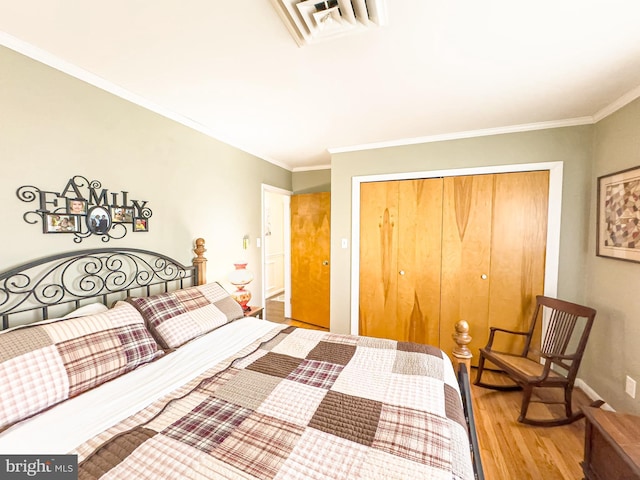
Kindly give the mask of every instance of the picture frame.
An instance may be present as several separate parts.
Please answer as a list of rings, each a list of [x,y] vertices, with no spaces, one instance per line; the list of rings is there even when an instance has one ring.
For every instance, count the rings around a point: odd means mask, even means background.
[[[86,215],[87,211],[87,200],[80,198],[67,198],[67,213],[75,215]]]
[[[112,223],[124,223],[133,224],[133,217],[134,211],[133,207],[124,207],[116,206],[118,207],[113,207],[111,211],[112,215]]]
[[[100,235],[103,234],[107,234],[111,228],[112,224],[112,218],[110,213],[108,207],[98,206],[94,206],[88,210],[86,220],[87,229],[92,233]]]
[[[44,229],[44,233],[75,233],[80,231],[79,216],[73,215],[54,213],[45,213]]]
[[[640,166],[597,177],[597,241],[596,256],[607,257],[627,261],[640,263]]]
[[[146,218],[135,218],[133,224],[133,231],[136,232],[148,232],[149,230],[149,220]]]

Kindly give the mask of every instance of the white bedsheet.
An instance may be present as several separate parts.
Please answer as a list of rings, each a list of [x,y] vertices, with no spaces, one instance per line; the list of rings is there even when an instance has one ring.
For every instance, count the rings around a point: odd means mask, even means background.
[[[0,433],[0,454],[62,454],[72,451],[75,447],[147,406],[214,365],[222,361],[264,335],[280,324],[248,317],[224,326],[179,348],[174,352],[85,393],[64,402],[32,418],[19,423]]]

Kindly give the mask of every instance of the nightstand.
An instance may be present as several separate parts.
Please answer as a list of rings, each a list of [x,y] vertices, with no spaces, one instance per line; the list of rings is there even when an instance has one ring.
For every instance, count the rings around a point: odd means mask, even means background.
[[[255,306],[249,306],[250,309],[244,312],[244,316],[247,317],[257,317],[255,318],[263,319],[263,313],[264,309],[263,307]]]

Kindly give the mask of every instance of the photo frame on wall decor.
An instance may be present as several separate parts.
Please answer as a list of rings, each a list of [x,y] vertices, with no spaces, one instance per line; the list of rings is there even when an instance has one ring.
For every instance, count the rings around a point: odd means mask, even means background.
[[[597,242],[596,255],[599,256],[640,263],[640,166],[598,177],[597,182],[597,194],[598,198],[597,211]]]
[[[133,208],[121,207],[113,207],[112,210],[112,223],[133,223]]]
[[[83,199],[77,198],[67,199],[67,210],[70,214],[79,215],[85,215],[87,210],[87,201]]]
[[[86,222],[87,220],[87,227],[92,233],[99,234],[104,234],[108,232],[111,227],[111,216],[107,207],[96,206],[91,208],[88,212]]]
[[[140,218],[136,218],[134,222],[134,231],[137,232],[147,232],[148,230],[148,219]]]
[[[44,225],[44,233],[76,233],[79,229],[79,217],[75,215],[55,214],[46,214]]]

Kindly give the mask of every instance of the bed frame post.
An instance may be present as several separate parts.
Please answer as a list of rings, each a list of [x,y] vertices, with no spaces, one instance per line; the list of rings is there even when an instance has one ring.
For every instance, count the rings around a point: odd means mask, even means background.
[[[207,259],[203,256],[206,251],[205,244],[205,240],[202,238],[198,238],[195,242],[196,247],[193,250],[196,255],[192,262],[196,269],[196,285],[202,285],[206,284],[207,280],[206,273],[206,265]]]
[[[460,320],[456,323],[455,328],[456,332],[452,336],[457,346],[454,349],[452,353],[453,358],[452,362],[457,373],[460,363],[466,364],[467,372],[470,372],[471,364],[471,359],[473,356],[467,345],[471,342],[472,338],[469,334],[469,326],[467,321],[463,320]]]

